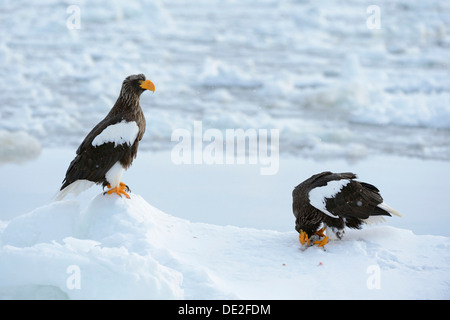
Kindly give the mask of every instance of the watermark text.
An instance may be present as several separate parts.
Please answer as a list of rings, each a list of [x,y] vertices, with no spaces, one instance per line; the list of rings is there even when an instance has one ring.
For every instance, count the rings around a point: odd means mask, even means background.
[[[182,128],[176,129],[172,132],[171,141],[178,143],[172,148],[171,155],[171,159],[174,164],[205,164],[209,165],[216,164],[222,165],[245,164],[249,164],[260,165],[260,175],[272,175],[277,173],[279,168],[279,129],[226,129],[224,134],[220,129],[210,128],[204,131],[202,121],[194,121],[193,130],[190,130]]]

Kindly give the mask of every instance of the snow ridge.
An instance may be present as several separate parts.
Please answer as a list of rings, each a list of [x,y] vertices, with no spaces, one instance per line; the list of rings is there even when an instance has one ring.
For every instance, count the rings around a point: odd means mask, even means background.
[[[27,299],[288,299],[340,298],[395,299],[448,299],[450,295],[450,239],[446,237],[414,235],[411,231],[385,226],[347,232],[345,240],[329,242],[325,250],[313,247],[301,252],[296,233],[195,223],[171,216],[153,207],[138,195],[133,194],[130,200],[111,195],[99,194],[87,204],[72,200],[54,202],[7,222],[0,223],[0,297],[4,299],[18,298]]]

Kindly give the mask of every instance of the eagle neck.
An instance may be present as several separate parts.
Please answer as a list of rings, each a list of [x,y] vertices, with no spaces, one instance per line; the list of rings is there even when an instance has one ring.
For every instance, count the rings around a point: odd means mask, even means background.
[[[140,108],[139,101],[139,95],[131,93],[125,93],[121,92],[121,93],[113,107],[111,111],[113,115],[121,114],[126,113],[134,113],[138,112]]]

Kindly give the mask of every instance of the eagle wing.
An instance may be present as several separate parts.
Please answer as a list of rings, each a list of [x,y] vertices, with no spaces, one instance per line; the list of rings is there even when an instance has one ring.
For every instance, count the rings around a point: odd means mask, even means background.
[[[341,217],[346,218],[353,218],[366,219],[374,215],[391,215],[386,211],[378,206],[383,203],[383,199],[380,194],[378,189],[374,186],[370,184],[353,180],[357,176],[352,173],[337,173],[325,172],[320,175],[317,175],[311,182],[312,187],[309,193],[310,204],[328,216],[335,218]]]
[[[114,164],[123,159],[131,154],[135,156],[139,139],[135,138],[132,143],[128,143],[124,140],[122,144],[115,141],[103,141],[103,143],[93,143],[96,138],[109,127],[111,128],[122,121],[123,117],[119,115],[118,116],[106,118],[97,124],[86,137],[77,150],[76,156],[70,164],[65,177],[61,190],[77,180],[86,180],[94,182],[107,184],[104,177]]]
[[[390,216],[390,214],[378,206],[383,203],[383,199],[379,193],[379,190],[374,186],[370,184],[353,180],[349,180],[334,197],[326,198],[325,205],[326,210],[336,216],[340,216],[344,218],[353,218],[366,219],[371,216],[380,215],[385,215]]]

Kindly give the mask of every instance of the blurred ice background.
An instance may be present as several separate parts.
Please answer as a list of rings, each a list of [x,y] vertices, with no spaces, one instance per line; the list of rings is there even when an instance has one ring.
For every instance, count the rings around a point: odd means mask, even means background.
[[[371,14],[366,12],[369,3],[365,1],[289,1],[267,0],[237,1],[232,0],[102,1],[41,1],[37,2],[2,0],[0,14],[0,136],[19,131],[34,137],[45,147],[77,146],[87,133],[108,111],[117,97],[123,78],[130,74],[143,73],[156,84],[156,94],[142,96],[150,139],[144,139],[141,149],[152,150],[171,148],[170,135],[175,128],[192,128],[193,120],[203,120],[203,128],[280,128],[280,152],[316,158],[331,157],[363,158],[373,154],[387,153],[434,159],[450,160],[450,3],[446,1],[375,1],[380,10],[381,29],[369,29],[365,23]],[[72,15],[66,11],[71,4],[80,8],[80,29],[70,29],[65,25]]]

